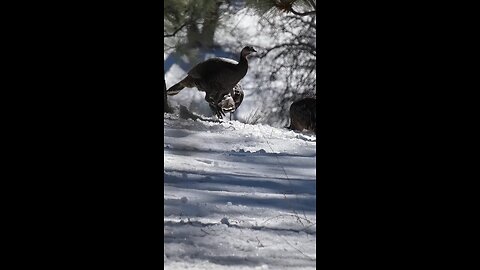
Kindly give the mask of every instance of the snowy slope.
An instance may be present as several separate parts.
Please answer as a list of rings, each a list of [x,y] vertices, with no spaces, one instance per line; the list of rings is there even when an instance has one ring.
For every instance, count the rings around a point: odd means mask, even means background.
[[[315,136],[262,125],[251,125],[233,121],[214,122],[212,118],[195,115],[183,109],[180,114],[165,114],[164,131],[164,188],[164,223],[164,265],[166,269],[316,269],[316,174],[315,165],[316,159]]]

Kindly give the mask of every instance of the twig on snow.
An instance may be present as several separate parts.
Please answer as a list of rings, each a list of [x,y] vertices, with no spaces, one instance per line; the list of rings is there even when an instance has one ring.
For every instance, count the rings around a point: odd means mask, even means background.
[[[285,239],[284,237],[280,236],[287,244],[296,250],[301,254],[307,258],[313,261],[316,261],[316,259],[311,257],[307,255],[299,249],[294,246]]]

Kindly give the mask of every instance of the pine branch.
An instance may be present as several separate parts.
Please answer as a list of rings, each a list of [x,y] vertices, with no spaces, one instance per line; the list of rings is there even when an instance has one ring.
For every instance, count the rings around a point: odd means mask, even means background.
[[[312,0],[308,0],[308,1],[314,8],[316,11],[316,6],[315,1]]]

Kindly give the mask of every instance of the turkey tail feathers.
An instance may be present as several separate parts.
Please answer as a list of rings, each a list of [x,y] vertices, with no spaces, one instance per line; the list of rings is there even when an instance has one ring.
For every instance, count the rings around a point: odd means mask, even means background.
[[[175,95],[179,93],[184,87],[181,83],[182,82],[179,82],[168,89],[167,92],[168,95]]]
[[[187,87],[192,88],[192,87],[196,87],[195,80],[190,76],[188,76],[182,80],[168,89],[167,92],[168,95],[175,95],[179,93],[183,88]]]

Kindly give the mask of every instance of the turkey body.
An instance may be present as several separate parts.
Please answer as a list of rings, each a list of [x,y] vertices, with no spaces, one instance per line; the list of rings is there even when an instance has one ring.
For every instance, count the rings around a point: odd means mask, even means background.
[[[291,123],[289,128],[293,130],[303,131],[304,129],[314,131],[317,135],[316,120],[316,99],[312,98],[307,98],[300,100],[293,103],[290,108],[290,117]]]
[[[247,57],[251,52],[256,52],[252,47],[248,46],[242,49],[239,62],[230,59],[220,58],[212,58],[198,64],[191,69],[186,77],[182,80],[168,89],[167,92],[168,95],[177,95],[184,87],[192,88],[196,88],[200,91],[206,92],[205,99],[210,105],[220,119],[223,111],[219,103],[221,102],[225,95],[232,94],[233,96],[233,89],[246,74],[248,70],[248,64]]]
[[[212,98],[215,101],[227,94],[231,91],[246,74],[248,69],[248,64],[246,59],[237,64],[232,63],[220,58],[212,58],[195,66],[192,70],[190,70],[186,79],[190,80],[198,90],[206,92],[206,97]]]

